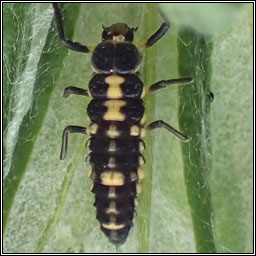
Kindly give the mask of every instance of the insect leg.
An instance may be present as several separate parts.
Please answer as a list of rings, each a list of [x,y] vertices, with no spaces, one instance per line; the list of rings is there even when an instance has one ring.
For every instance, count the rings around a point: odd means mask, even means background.
[[[60,159],[62,160],[66,157],[68,142],[68,134],[71,133],[80,133],[84,134],[86,133],[86,129],[85,127],[77,126],[67,126],[64,130],[62,136],[62,144],[61,148]]]
[[[170,27],[170,23],[168,19],[160,9],[159,11],[160,13],[163,18],[164,21],[160,27],[153,35],[148,38],[145,44],[145,45],[147,48],[151,46],[157,42],[157,41],[161,39],[168,30]]]
[[[194,79],[190,78],[179,78],[177,79],[163,80],[156,83],[150,86],[149,89],[150,92],[158,90],[164,88],[169,85],[176,84],[180,84],[193,82],[191,81]]]
[[[82,52],[84,53],[88,53],[89,51],[88,47],[85,46],[77,42],[74,42],[65,38],[65,36],[63,26],[62,19],[61,15],[60,10],[57,3],[52,3],[56,20],[57,24],[58,33],[61,40],[64,45],[68,48],[74,51]]]
[[[64,91],[63,97],[67,98],[70,94],[74,94],[78,95],[89,96],[88,91],[86,89],[70,86],[68,87],[66,87]]]
[[[165,122],[161,120],[157,120],[159,121],[155,121],[148,125],[147,128],[148,130],[152,130],[158,128],[164,128],[175,135],[176,136],[180,139],[184,141],[188,141],[190,139],[187,136],[181,133],[170,125]]]

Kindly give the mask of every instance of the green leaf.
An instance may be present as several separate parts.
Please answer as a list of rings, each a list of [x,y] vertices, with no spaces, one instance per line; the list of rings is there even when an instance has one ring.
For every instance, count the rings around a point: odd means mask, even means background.
[[[214,211],[214,219],[215,241],[218,252],[229,253],[253,253],[253,138],[253,57],[252,20],[252,4],[247,4],[243,10],[238,22],[234,24],[232,31],[226,35],[217,35],[214,45],[212,57],[212,74],[217,74],[212,77],[212,90],[215,92],[216,98],[211,111],[212,157],[212,172],[210,180]]]
[[[169,87],[145,97],[147,121],[162,119],[192,137],[190,142],[182,145],[175,137],[163,130],[154,131],[145,138],[147,144],[145,174],[133,227],[125,244],[118,248],[118,252],[175,252],[179,253],[198,252],[252,252],[252,87],[252,5],[248,4],[238,8],[232,6],[228,16],[236,16],[222,32],[211,37],[205,37],[189,30],[175,28],[184,15],[189,19],[188,5],[165,4],[164,9],[170,17],[173,27],[157,44],[145,51],[144,62],[140,72],[147,87],[156,81],[190,75],[195,79],[193,84]],[[62,130],[68,125],[87,126],[86,107],[90,99],[74,95],[65,100],[62,96],[64,88],[71,85],[86,88],[91,76],[90,55],[69,51],[61,43],[58,37],[51,4],[5,4],[4,9],[4,83],[4,118],[6,129],[4,134],[5,156],[4,169],[5,173],[4,188],[4,252],[15,253],[35,252],[52,253],[74,253],[95,252],[115,253],[116,249],[100,230],[93,205],[93,195],[90,191],[91,182],[86,174],[90,167],[84,160],[87,153],[84,144],[88,138],[77,135],[70,135],[67,157],[64,161],[59,160]],[[92,47],[100,42],[102,25],[108,26],[118,22],[124,22],[133,27],[140,26],[134,38],[137,45],[158,29],[162,21],[154,4],[122,3],[91,3],[87,4],[63,4],[65,33],[67,37]],[[198,29],[196,24],[209,24],[215,19],[207,19],[207,14],[200,20],[191,19],[191,27]],[[210,89],[215,94],[215,100],[210,104],[209,96]],[[219,9],[214,9],[212,16],[219,14]],[[179,12],[176,18],[171,12]],[[16,56],[19,64],[14,66]],[[210,6],[204,14],[212,10]],[[203,127],[205,133],[200,137]],[[197,6],[200,14],[202,9]]]
[[[192,138],[190,143],[182,145],[184,164],[185,178],[187,186],[188,200],[190,205],[194,228],[197,252],[221,252],[225,253],[236,252],[252,252],[252,199],[253,186],[252,181],[252,149],[251,145],[252,137],[252,98],[248,101],[252,94],[252,61],[251,57],[252,45],[252,38],[250,34],[250,19],[244,17],[251,17],[252,5],[247,5],[240,14],[239,21],[235,23],[232,31],[227,32],[226,27],[230,26],[224,19],[221,24],[215,25],[224,27],[225,34],[212,37],[199,35],[190,29],[181,29],[179,34],[180,70],[181,76],[190,76],[194,78],[194,83],[190,88],[181,87],[179,91],[180,102],[179,111],[179,121],[181,129]],[[215,100],[211,105],[209,93],[212,89],[215,95]],[[233,164],[238,161],[239,156],[248,159],[237,165]],[[236,116],[236,107],[238,112],[244,111],[242,116]],[[231,153],[233,148],[237,151],[236,157]],[[246,196],[242,190],[250,191]],[[233,90],[234,98],[229,97]],[[233,117],[229,125],[229,116]],[[222,83],[216,82],[223,78]],[[247,212],[242,217],[241,212]],[[241,82],[240,75],[244,77]],[[220,134],[225,134],[221,139]],[[239,176],[243,176],[242,182]],[[247,240],[243,237],[247,234]],[[244,138],[240,141],[242,134]],[[239,187],[240,191],[234,188]],[[234,7],[230,6],[231,11]]]
[[[12,29],[18,33],[22,33],[22,30],[29,31],[33,30],[34,35],[30,33],[24,41],[27,45],[29,41],[29,46],[23,46],[22,39],[14,36],[10,37],[9,44],[13,42],[19,50],[14,49],[14,53],[10,50],[5,62],[13,61],[12,57],[16,52],[16,58],[22,60],[18,71],[12,69],[6,68],[6,73],[9,73],[10,81],[4,89],[4,93],[10,103],[16,102],[11,104],[13,115],[8,116],[6,123],[13,123],[19,127],[17,132],[17,128],[9,128],[15,135],[9,133],[6,136],[5,143],[9,140],[14,141],[15,146],[9,167],[6,163],[6,176],[4,180],[4,229],[5,231],[6,225],[15,195],[19,187],[27,168],[34,146],[47,111],[54,86],[53,81],[58,78],[60,72],[56,67],[60,66],[64,58],[67,53],[67,49],[55,49],[59,42],[55,36],[56,32],[52,30],[47,33],[43,27],[37,27],[36,22],[42,21],[46,17],[45,5],[34,5],[33,9],[30,4],[25,5],[15,4],[6,4],[5,7],[7,11],[5,12],[4,21],[9,24],[8,19],[11,19],[10,24],[13,24]],[[23,28],[19,31],[20,22],[19,18],[30,14],[31,21],[23,24],[25,28]],[[45,42],[44,47],[40,47],[40,43],[39,39]],[[35,36],[39,36],[35,42],[30,40]],[[51,74],[45,72],[46,68],[52,70]],[[12,83],[17,83],[17,88],[12,87]],[[7,52],[9,47],[6,42],[5,48]],[[33,72],[31,68],[37,68],[37,72]],[[59,53],[52,62],[54,54]],[[25,102],[19,98],[25,96]],[[35,11],[37,15],[41,15],[41,19],[34,14]],[[37,55],[37,51],[41,51],[41,55]],[[72,34],[67,30],[67,34]],[[11,93],[11,89],[16,91]],[[48,23],[43,25],[49,25],[49,21]],[[33,93],[29,93],[32,89]],[[5,33],[8,33],[8,29]]]
[[[4,21],[3,27],[5,36],[3,39],[3,43],[5,51],[4,58],[3,80],[6,82],[2,85],[5,93],[3,96],[4,111],[3,116],[3,128],[4,132],[9,124],[8,121],[10,120],[12,115],[15,99],[16,98],[12,95],[16,93],[12,91],[17,90],[18,84],[17,80],[21,75],[25,68],[31,44],[31,37],[32,29],[31,22],[33,15],[32,9],[32,5],[28,4],[21,4],[17,5],[13,4],[4,4],[3,23]],[[28,22],[29,26],[25,26],[26,22]],[[21,17],[18,21],[17,17]],[[16,33],[17,30],[20,33]]]
[[[180,43],[179,41],[179,53],[180,73],[182,77],[193,77],[193,83],[189,86],[184,86],[179,88],[179,97],[180,101],[179,110],[179,121],[181,130],[190,138],[189,143],[182,143],[182,149],[183,155],[185,180],[187,189],[188,201],[191,208],[191,212],[194,228],[197,252],[204,253],[209,252],[213,253],[216,252],[213,230],[213,217],[214,213],[213,209],[209,182],[208,182],[212,164],[211,151],[210,130],[210,106],[211,102],[210,93],[210,82],[211,74],[210,59],[212,48],[212,42],[204,36],[199,35],[190,29],[184,29],[179,32]]]

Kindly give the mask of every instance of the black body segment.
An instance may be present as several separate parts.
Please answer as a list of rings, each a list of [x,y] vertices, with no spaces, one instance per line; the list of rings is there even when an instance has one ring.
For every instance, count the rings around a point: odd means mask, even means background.
[[[117,138],[122,139],[132,139],[130,138],[138,139],[143,138],[145,135],[146,130],[144,126],[138,125],[132,125],[132,126],[124,122],[108,121],[103,121],[99,124],[95,123],[91,123],[87,129],[87,134],[93,137],[95,136],[96,137],[102,139],[108,138],[113,139]]]
[[[110,153],[117,155],[122,155],[126,153],[126,152],[130,152],[132,154],[137,153],[141,153],[144,149],[145,151],[145,144],[143,140],[139,139],[115,139],[103,138],[91,137],[87,142],[87,147],[92,151],[98,152],[102,154]]]
[[[137,74],[116,75],[102,74],[95,74],[92,78],[89,83],[89,90],[92,97],[96,99],[115,99],[130,98],[134,99],[143,97],[144,91],[143,83],[140,79]]]
[[[138,50],[135,45],[130,42],[121,42],[117,43],[111,40],[105,41],[99,44],[93,51],[91,60],[92,66],[96,73],[107,74],[113,73],[122,74],[134,73],[138,70],[141,62],[141,57]]]
[[[129,225],[119,229],[107,228],[106,228],[103,226],[101,226],[101,229],[103,232],[109,239],[113,244],[119,245],[125,242],[128,236],[130,230],[132,226],[132,224]],[[120,242],[121,241],[123,242]]]
[[[135,180],[135,182],[124,184],[126,185],[121,186],[117,186],[114,188],[114,192],[112,191],[110,191],[110,188],[99,183],[94,183],[92,190],[92,193],[97,194],[98,197],[105,198],[115,198],[115,200],[120,200],[125,201],[126,199],[131,197],[132,198],[136,196],[137,192],[136,185],[137,187],[137,183]]]
[[[120,171],[121,172],[129,172],[129,168],[131,170],[137,170],[137,168],[145,162],[145,160],[143,156],[139,154],[135,154],[113,155],[111,153],[107,154],[101,154],[93,152],[92,152],[88,155],[88,159],[93,168],[105,170],[105,169],[109,170],[116,169]]]
[[[143,101],[141,99],[111,100],[100,100],[92,100],[88,106],[87,113],[91,121],[94,122],[99,123],[103,121],[124,121],[129,125],[138,123],[142,119],[145,110]]]

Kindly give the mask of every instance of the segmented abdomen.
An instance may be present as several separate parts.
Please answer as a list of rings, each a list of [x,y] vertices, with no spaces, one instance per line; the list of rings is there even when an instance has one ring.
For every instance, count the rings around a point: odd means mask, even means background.
[[[145,133],[144,125],[145,121],[144,110],[144,104],[141,98],[143,95],[143,84],[136,74],[122,75],[110,75],[96,74],[91,80],[89,86],[90,93],[94,98],[88,106],[87,111],[91,121],[88,132],[91,136],[87,144],[91,152],[87,158],[92,167],[90,175],[94,183],[92,191],[95,195],[95,201],[94,206],[96,207],[97,217],[101,225],[101,229],[113,244],[122,244],[126,239],[132,225],[135,208],[135,202],[136,196],[140,189],[138,182],[143,178],[143,173],[140,166],[144,164],[145,160],[141,152],[145,149],[145,145],[142,139]]]

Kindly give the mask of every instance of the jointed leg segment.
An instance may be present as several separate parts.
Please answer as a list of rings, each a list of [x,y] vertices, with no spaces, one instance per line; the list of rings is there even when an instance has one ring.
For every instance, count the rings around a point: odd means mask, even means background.
[[[175,135],[175,136],[184,141],[188,141],[189,138],[185,135],[181,133],[170,125],[165,122],[161,120],[160,120],[153,122],[147,126],[148,131],[149,130],[152,130],[158,128],[164,128]]]
[[[86,89],[70,86],[68,87],[66,87],[64,91],[63,97],[67,98],[70,94],[73,94],[85,96],[89,96],[88,91]]]
[[[155,91],[166,87],[166,86],[174,84],[180,84],[193,82],[191,81],[194,79],[190,78],[180,78],[176,79],[172,79],[166,80],[162,80],[154,84],[149,87],[149,92]]]
[[[57,3],[52,3],[56,19],[58,32],[60,38],[63,44],[68,48],[75,51],[86,53],[90,52],[89,51],[88,47],[77,42],[74,42],[65,38],[65,36],[63,26],[62,19],[61,15],[60,10]]]
[[[66,157],[68,142],[68,134],[71,133],[79,133],[86,134],[86,129],[85,127],[77,126],[67,126],[64,130],[62,136],[62,145],[61,149],[60,158],[62,160]]]
[[[159,11],[160,13],[164,20],[164,21],[160,27],[153,35],[149,37],[145,44],[145,45],[147,48],[153,45],[154,44],[163,37],[170,27],[170,23],[168,19],[160,9]]]

